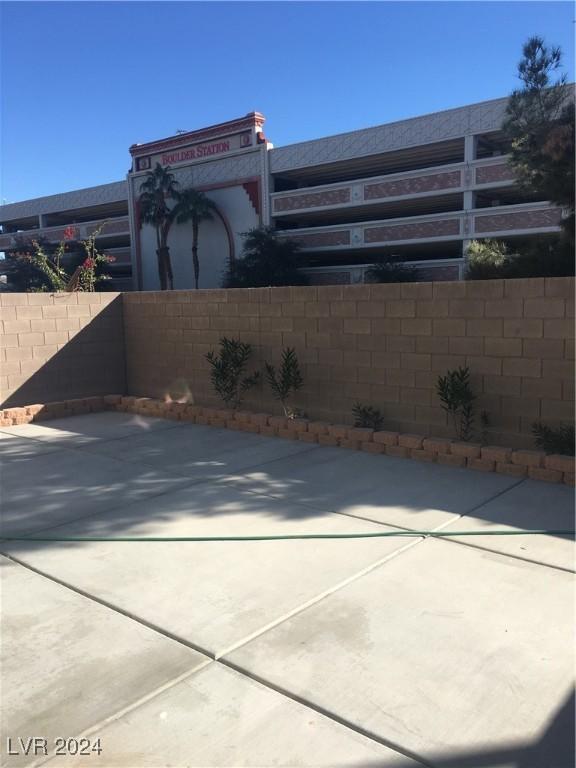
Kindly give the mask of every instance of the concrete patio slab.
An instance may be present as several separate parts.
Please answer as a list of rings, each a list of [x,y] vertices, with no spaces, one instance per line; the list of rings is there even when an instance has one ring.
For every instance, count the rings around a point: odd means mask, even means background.
[[[486,474],[421,462],[336,448],[319,448],[313,452],[277,461],[261,470],[257,468],[230,480],[238,487],[326,510],[330,510],[391,525],[417,530],[434,530],[467,513],[518,483],[518,479],[494,474]]]
[[[217,657],[350,579],[421,540],[403,537],[347,540],[305,540],[221,542],[94,542],[2,543],[2,549],[47,574],[57,578],[159,627]],[[74,523],[45,531],[48,536],[149,537],[282,535],[307,533],[318,534],[361,532],[371,533],[393,529],[331,513],[326,513],[241,491],[224,483],[193,486],[109,513],[85,518]]]
[[[537,529],[574,530],[574,489],[563,485],[527,480],[506,493],[488,502],[477,511],[447,526],[444,532],[448,533],[453,529],[479,531]],[[553,566],[575,570],[574,537],[547,535],[527,536],[494,536],[454,539],[465,544],[496,552],[504,553]]]
[[[516,766],[525,749],[541,739],[570,694],[573,677],[573,579],[569,573],[430,538],[227,656],[236,667],[393,742],[398,743],[436,765],[458,767],[469,765]],[[569,768],[565,757],[551,750],[547,766]],[[486,760],[498,751],[501,759]]]
[[[2,581],[1,642],[2,666],[2,753],[6,748],[6,739],[11,736],[13,741],[35,735],[50,739],[74,736],[180,676],[190,673],[210,662],[206,657],[84,597],[60,586],[1,557],[0,570]],[[3,765],[28,765],[35,758],[22,755],[5,758]]]
[[[66,446],[88,444],[98,440],[111,440],[158,430],[170,430],[182,426],[182,422],[118,412],[104,412],[82,415],[12,427],[1,427],[2,432],[41,441],[62,443]]]
[[[99,766],[103,768],[177,766],[212,768],[254,768],[258,766],[282,766],[286,768],[309,766],[316,768],[358,768],[362,766],[378,768],[416,768],[419,764],[229,669],[214,664],[93,734],[91,738],[101,738],[102,755],[50,760],[47,766]]]
[[[164,470],[138,466],[109,458],[70,450],[58,450],[40,454],[25,461],[7,462],[2,471],[2,503],[0,511],[0,532],[4,535],[29,532],[106,510],[117,508],[185,485],[187,479]]]
[[[8,462],[21,461],[62,449],[58,446],[20,437],[13,434],[0,433],[0,463],[3,465]]]
[[[165,468],[194,480],[204,480],[218,478],[234,472],[296,454],[317,450],[317,446],[311,446],[301,442],[269,438],[258,435],[198,425],[182,424],[179,429],[141,433],[121,440],[96,442],[86,447],[90,452],[113,457],[139,464]]]
[[[110,767],[167,766],[345,765],[357,768],[414,768],[414,762],[441,768],[573,768],[573,754],[563,760],[573,720],[566,702],[572,669],[572,575],[563,570],[570,554],[566,541],[544,537],[496,538],[460,541],[404,538],[200,542],[2,542],[12,559],[0,569],[9,631],[2,677],[9,727],[34,735],[76,736],[87,730],[102,737],[103,755],[90,754],[85,763]],[[22,426],[0,434],[0,452],[5,451],[3,515],[12,528],[53,535],[149,537],[320,534],[429,528],[542,527],[564,522],[571,496],[568,488],[545,484],[172,422],[133,431],[124,414],[99,414],[62,422],[64,436],[20,437]],[[212,655],[220,659],[197,671]]]

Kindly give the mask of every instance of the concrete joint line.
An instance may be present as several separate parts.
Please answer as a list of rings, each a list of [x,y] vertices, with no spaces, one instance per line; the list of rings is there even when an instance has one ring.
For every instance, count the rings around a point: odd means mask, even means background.
[[[426,768],[437,768],[421,756],[414,753],[391,741],[386,739],[354,722],[346,719],[331,711],[283,688],[266,680],[236,664],[221,657],[217,662],[230,669],[299,704],[308,708],[348,729],[353,731],[414,761]]]
[[[113,714],[86,729],[76,736],[80,739],[98,731],[149,701],[213,663],[219,663],[279,694],[313,710],[347,728],[419,763],[427,768],[434,768],[434,766],[418,756],[360,726],[279,687],[239,667],[224,658],[224,654],[230,653],[339,590],[415,546],[425,541],[425,538],[418,538],[329,589],[223,651],[215,654],[150,622],[143,620],[122,608],[89,593],[41,570],[9,554],[1,553],[12,562],[87,599],[95,602],[169,639],[184,645],[206,657],[205,663],[167,682]],[[49,762],[50,758],[31,763],[30,768],[37,768]]]

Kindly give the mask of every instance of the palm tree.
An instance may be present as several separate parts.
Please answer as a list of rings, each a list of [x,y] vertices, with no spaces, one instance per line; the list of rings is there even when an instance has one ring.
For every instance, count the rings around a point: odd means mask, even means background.
[[[141,222],[150,224],[155,228],[159,277],[161,290],[173,289],[173,276],[169,248],[167,244],[169,232],[174,220],[174,209],[169,209],[168,200],[176,198],[178,184],[168,166],[164,169],[158,162],[153,170],[147,172],[146,179],[140,188]]]
[[[198,256],[198,240],[199,228],[201,221],[213,220],[213,214],[216,209],[216,204],[203,193],[192,188],[189,188],[176,193],[177,201],[174,211],[177,222],[182,223],[192,221],[192,256],[194,269],[195,287],[198,290],[200,268]]]

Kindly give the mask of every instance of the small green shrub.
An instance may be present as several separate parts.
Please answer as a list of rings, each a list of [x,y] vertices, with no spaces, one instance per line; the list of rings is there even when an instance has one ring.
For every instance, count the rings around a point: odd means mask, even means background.
[[[417,280],[417,272],[415,268],[404,265],[399,257],[391,256],[381,262],[373,265],[370,269],[366,271],[366,282],[373,283],[398,283],[413,282]]]
[[[281,402],[285,415],[289,418],[293,418],[298,414],[288,400],[303,386],[303,379],[296,354],[295,349],[288,347],[283,350],[282,357],[282,362],[277,372],[273,365],[266,362],[265,367],[268,381],[274,397]]]
[[[354,426],[361,428],[370,428],[376,431],[381,430],[384,424],[384,417],[380,410],[370,405],[364,405],[358,402],[353,407],[352,411],[354,418]]]
[[[251,345],[238,340],[224,337],[220,341],[220,350],[217,356],[211,351],[205,355],[211,367],[211,381],[214,388],[227,407],[236,409],[240,406],[244,393],[256,385],[260,380],[260,371],[247,375],[246,371],[252,350]]]
[[[510,252],[506,244],[497,240],[472,241],[467,250],[466,280],[473,280],[573,276],[575,272],[575,263],[573,249],[565,237],[542,237],[534,237],[529,243],[521,245],[518,252]]]
[[[536,446],[547,453],[556,454],[561,454],[571,456],[575,456],[575,429],[573,425],[561,425],[557,427],[551,427],[541,423],[534,423],[532,429],[533,434]]]
[[[506,244],[493,239],[487,239],[483,241],[474,240],[469,244],[466,255],[467,255],[466,280],[477,280],[496,279],[504,277],[506,272],[509,268],[510,256]]]
[[[455,435],[461,440],[468,441],[472,438],[474,419],[474,402],[477,396],[473,393],[470,383],[470,371],[468,367],[460,367],[456,369],[447,371],[446,375],[438,377],[437,386],[437,394],[442,404],[442,408],[446,411],[453,424]]]
[[[230,262],[223,276],[223,288],[239,288],[306,285],[307,278],[299,271],[300,265],[299,258],[300,246],[298,242],[278,235],[274,229],[267,227],[260,227],[243,234],[244,242],[242,255]]]

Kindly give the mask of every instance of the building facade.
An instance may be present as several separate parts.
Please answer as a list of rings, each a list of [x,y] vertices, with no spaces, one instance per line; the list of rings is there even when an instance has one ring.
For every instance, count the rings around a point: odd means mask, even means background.
[[[191,187],[203,191],[217,205],[214,220],[202,223],[200,235],[201,287],[219,287],[226,264],[242,253],[242,233],[264,224],[297,241],[302,249],[302,268],[312,284],[363,282],[370,266],[391,255],[417,267],[419,280],[454,280],[463,277],[466,248],[472,239],[498,238],[516,246],[536,235],[543,237],[559,232],[562,211],[550,203],[520,189],[507,162],[507,146],[501,127],[507,101],[503,98],[275,149],[264,136],[264,116],[258,113],[210,127],[131,147],[132,167],[125,181],[0,207],[0,250],[11,251],[23,235],[58,240],[65,226],[74,225],[81,237],[100,226],[99,243],[106,252],[115,255],[114,288],[152,290],[159,286],[154,228],[141,222],[139,196],[146,173],[158,164],[172,171],[181,189]],[[169,241],[175,288],[192,288],[191,223],[176,224],[171,228]]]

